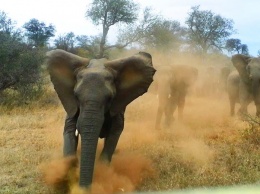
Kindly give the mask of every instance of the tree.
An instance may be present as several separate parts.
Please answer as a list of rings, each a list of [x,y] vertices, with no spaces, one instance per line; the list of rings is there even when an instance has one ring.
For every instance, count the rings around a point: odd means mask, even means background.
[[[226,48],[228,52],[232,53],[233,52],[237,52],[239,54],[241,54],[239,53],[247,55],[249,54],[248,50],[248,46],[246,44],[242,44],[240,39],[235,39],[231,38],[233,39],[228,39],[226,42],[225,48]]]
[[[241,40],[239,39],[235,39],[231,38],[233,39],[228,39],[226,42],[226,46],[225,46],[228,52],[231,52],[236,51],[238,53],[240,52],[241,46]]]
[[[260,50],[258,50],[257,56],[260,57]]]
[[[100,36],[91,36],[81,35],[76,37],[77,43],[79,49],[83,49],[87,51],[87,55],[85,56],[93,58],[98,58],[97,54],[99,51],[100,46],[101,38]]]
[[[242,44],[241,47],[241,54],[248,55],[249,55],[249,50],[247,45],[246,44]]]
[[[45,46],[48,40],[55,35],[55,28],[51,23],[48,27],[44,22],[39,22],[37,19],[33,18],[28,22],[23,25],[23,29],[24,27],[26,30],[25,35],[28,37],[29,41],[32,41],[33,45],[37,47],[41,47]]]
[[[154,48],[158,50],[170,50],[175,49],[173,50],[178,50],[180,45],[183,28],[181,27],[179,22],[169,20],[161,19],[159,20],[153,24],[148,32],[146,32],[147,34],[146,38],[144,40],[144,45],[145,45],[150,48]]]
[[[74,33],[73,32],[69,32],[71,33],[68,33],[64,35],[59,35],[54,41],[54,43],[57,49],[62,49],[66,51],[68,51],[74,53],[75,53],[75,51],[76,37]]]
[[[20,94],[25,98],[32,97],[34,91],[38,90],[40,88],[40,84],[38,85],[36,84],[40,83],[41,77],[41,69],[40,65],[44,62],[44,53],[35,48],[23,42],[23,38],[20,30],[15,28],[14,23],[11,19],[1,12],[0,17],[0,73],[0,90],[1,94],[7,89],[14,88]],[[20,97],[20,102],[22,99]]]
[[[138,22],[128,26],[119,32],[117,45],[121,45],[121,48],[132,44],[133,43],[138,44],[139,47],[148,48],[152,48],[162,50],[172,50],[170,49],[178,50],[178,48],[182,39],[184,28],[179,25],[181,24],[177,21],[164,19],[161,15],[159,15],[152,13],[152,9],[147,7],[143,10],[142,17]]]
[[[3,33],[10,34],[14,32],[14,28],[15,24],[10,18],[9,19],[5,12],[1,11],[0,12],[0,31]]]
[[[196,6],[191,8],[191,12],[188,13],[188,17],[185,22],[188,26],[188,43],[197,50],[200,51],[205,54],[211,50],[209,49],[216,49],[221,50],[224,48],[225,44],[225,40],[234,32],[233,27],[233,21],[229,19],[224,18],[219,15],[216,14],[209,10],[207,10],[203,11],[199,10],[199,6]]]
[[[121,23],[130,24],[137,20],[137,17],[138,5],[131,0],[93,0],[93,1],[86,13],[86,17],[91,19],[94,25],[102,25],[102,37],[100,43],[99,53],[99,57],[103,57],[104,55],[105,50],[107,50],[106,45],[106,40],[110,27],[116,24]]]

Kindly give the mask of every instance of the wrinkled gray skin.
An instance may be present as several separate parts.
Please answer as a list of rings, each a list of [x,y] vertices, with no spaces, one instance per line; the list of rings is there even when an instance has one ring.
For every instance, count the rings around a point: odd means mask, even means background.
[[[188,88],[193,84],[194,84],[196,80],[198,75],[198,71],[196,68],[185,65],[175,65],[173,66],[167,65],[163,66],[159,66],[155,69],[157,70],[154,77],[154,81],[153,86],[157,91],[159,102],[156,118],[155,128],[160,129],[161,120],[164,113],[165,116],[165,124],[168,128],[172,122],[174,112],[178,106],[178,119],[182,119],[183,115],[183,111],[185,104],[185,100]]]
[[[229,76],[227,82],[227,89],[229,97],[230,103],[230,113],[232,117],[235,113],[235,102],[239,102],[241,106],[239,110],[239,114],[242,115],[247,113],[247,108],[250,102],[254,101],[256,108],[256,116],[260,116],[260,58],[249,57],[241,54],[236,55],[232,56],[232,62],[238,72],[232,72]]]
[[[132,101],[146,92],[153,79],[155,70],[152,66],[152,59],[150,54],[141,52],[131,57],[112,61],[108,61],[104,59],[91,59],[83,58],[59,49],[47,52],[47,59],[48,69],[55,89],[67,114],[64,130],[64,156],[76,155],[78,136],[74,136],[77,128],[81,137],[80,177],[79,186],[85,188],[91,185],[93,176],[94,164],[98,139],[100,137],[105,139],[104,146],[100,158],[110,162],[115,149],[124,126],[124,112],[127,105]]]

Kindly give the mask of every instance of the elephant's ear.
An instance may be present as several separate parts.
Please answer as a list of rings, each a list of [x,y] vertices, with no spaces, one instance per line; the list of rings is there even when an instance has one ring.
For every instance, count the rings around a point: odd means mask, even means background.
[[[234,66],[237,70],[238,71],[241,78],[245,83],[249,83],[249,74],[247,72],[247,66],[251,59],[250,57],[240,54],[235,54],[237,55],[233,55],[231,61],[232,59],[232,62]]]
[[[155,72],[152,63],[152,58],[150,54],[143,52],[139,52],[139,53],[131,57],[118,60],[111,61],[106,63],[106,67],[110,68],[116,72],[115,84],[116,86],[116,95],[111,105],[110,112],[112,116],[124,110],[127,105],[138,97],[144,94],[148,89],[153,80],[153,76]]]
[[[76,81],[75,71],[89,64],[89,59],[80,57],[76,55],[67,52],[63,50],[58,49],[56,50],[50,51],[46,53],[47,59],[47,68],[49,72],[51,80],[54,86],[55,91],[56,91],[61,102],[65,110],[69,116],[74,116],[76,113],[78,108],[77,107],[77,103],[76,99],[74,95],[74,88]]]

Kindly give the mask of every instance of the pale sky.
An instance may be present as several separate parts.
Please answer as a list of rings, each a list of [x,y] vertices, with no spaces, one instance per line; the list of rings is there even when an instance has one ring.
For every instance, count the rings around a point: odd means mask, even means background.
[[[141,8],[147,7],[152,7],[155,13],[161,14],[165,18],[179,21],[184,27],[185,21],[192,6],[200,5],[200,10],[209,10],[226,18],[234,20],[234,27],[238,32],[231,37],[240,39],[243,44],[247,44],[251,55],[256,56],[259,49],[260,51],[260,14],[259,10],[260,6],[260,0],[182,0],[133,0],[141,5]],[[74,32],[75,35],[96,35],[101,32],[101,28],[94,26],[85,18],[85,14],[87,7],[93,0],[0,0],[0,10],[6,12],[9,18],[17,22],[17,27],[22,27],[23,24],[33,18],[43,21],[46,25],[53,24],[56,28],[56,35],[62,35],[69,32]],[[108,35],[110,41],[113,41],[116,33],[116,27],[113,28]]]

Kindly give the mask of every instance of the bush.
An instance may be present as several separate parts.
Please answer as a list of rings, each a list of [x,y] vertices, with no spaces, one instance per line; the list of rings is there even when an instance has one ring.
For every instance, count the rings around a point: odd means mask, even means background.
[[[251,144],[255,145],[260,146],[260,119],[257,117],[253,117],[250,115],[246,115],[245,118],[246,122],[249,124],[247,128],[242,131],[242,135],[243,139],[247,141]]]

